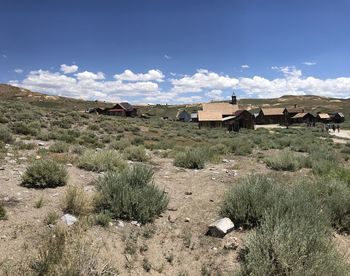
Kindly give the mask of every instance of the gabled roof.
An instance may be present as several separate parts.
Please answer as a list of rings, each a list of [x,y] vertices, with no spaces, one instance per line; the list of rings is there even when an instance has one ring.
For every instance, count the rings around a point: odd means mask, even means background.
[[[261,108],[261,110],[264,115],[271,116],[284,115],[285,108]]]
[[[223,117],[222,118],[222,113],[217,111],[206,111],[202,110],[204,111],[198,111],[198,121],[222,121]]]
[[[335,114],[337,114],[341,117],[345,117],[343,113],[339,112],[337,113]]]
[[[128,111],[132,111],[134,108],[130,103],[126,102],[122,102],[118,104],[125,110]]]
[[[329,114],[325,113],[319,113],[317,116],[322,119],[330,119],[330,118]]]
[[[306,113],[305,112],[301,113],[298,113],[291,118],[295,119],[300,118],[304,118],[306,115],[311,114],[309,115],[314,116],[310,113]]]
[[[286,108],[288,113],[304,113],[304,109],[300,107],[295,107],[291,108]]]
[[[240,109],[239,108],[237,104],[235,105],[228,103],[203,103],[202,106],[203,111],[214,112],[221,112],[222,115],[229,115],[233,114],[235,114],[233,113]]]

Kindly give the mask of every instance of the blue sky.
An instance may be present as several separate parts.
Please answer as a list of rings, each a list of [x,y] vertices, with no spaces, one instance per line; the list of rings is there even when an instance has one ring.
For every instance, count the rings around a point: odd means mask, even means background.
[[[301,0],[288,1],[280,0],[237,0],[233,1],[191,0],[108,0],[100,1],[78,0],[72,1],[0,0],[0,82],[26,87],[35,91],[78,98],[108,100],[112,101],[127,100],[137,103],[164,103],[199,102],[227,98],[233,90],[241,97],[257,97],[261,98],[276,97],[286,94],[304,95],[309,94],[346,98],[350,97],[350,28],[350,1],[340,0],[329,1]]]

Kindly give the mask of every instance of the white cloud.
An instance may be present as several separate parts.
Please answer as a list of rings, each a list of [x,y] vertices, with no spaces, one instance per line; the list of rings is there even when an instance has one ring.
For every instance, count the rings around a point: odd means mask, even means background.
[[[164,58],[168,60],[172,59],[172,57],[166,54],[165,53]]]
[[[317,65],[316,64],[316,62],[305,62],[302,64],[309,66]]]
[[[56,95],[77,98],[94,100],[119,101],[123,98],[128,97],[145,97],[159,94],[160,90],[157,83],[149,81],[131,82],[124,82],[120,80],[105,81],[104,74],[101,72],[95,73],[87,71],[73,75],[75,76],[67,76],[59,72],[54,72],[42,70],[35,71],[31,71],[21,83],[15,80],[8,82],[15,86],[19,86],[38,92],[46,93],[52,95]]]
[[[212,90],[206,93],[205,95],[211,99],[214,100],[222,100],[223,98],[222,94],[223,92],[224,91],[217,89],[213,89],[215,90]]]
[[[68,74],[73,73],[79,70],[77,69],[80,68],[76,65],[71,65],[71,66],[64,64],[63,63],[60,67],[60,69],[64,74]]]
[[[14,72],[18,74],[22,74],[23,73],[23,69],[17,68],[13,70],[15,71]]]
[[[114,78],[118,80],[125,81],[153,81],[162,82],[164,78],[164,77],[163,73],[159,70],[155,70],[155,69],[150,70],[146,73],[145,74],[141,73],[137,74],[133,73],[132,71],[127,69],[122,74],[118,74],[114,75]]]
[[[42,70],[31,71],[22,81],[12,80],[8,84],[27,88],[33,91],[56,95],[93,100],[118,101],[122,99],[134,102],[163,103],[189,103],[198,102],[204,99],[220,100],[224,98],[224,90],[238,90],[242,96],[265,98],[277,97],[288,94],[293,95],[305,95],[310,94],[333,97],[346,98],[350,97],[350,77],[342,77],[330,79],[321,79],[311,76],[303,76],[302,71],[292,66],[272,68],[282,74],[278,78],[270,79],[260,76],[236,78],[231,76],[220,74],[203,69],[198,70],[192,75],[174,75],[163,87],[170,87],[163,91],[159,81],[166,78],[160,70],[150,70],[144,73],[135,74],[129,70],[125,70],[122,74],[116,75],[115,79],[107,80],[103,72],[94,72],[86,71],[77,73],[73,75],[66,75],[61,72],[57,72]]]
[[[251,67],[249,65],[245,64],[241,65],[241,68],[244,69],[248,69]]]
[[[173,86],[172,91],[179,93],[200,92],[204,90],[223,89],[228,88],[232,88],[238,84],[238,79],[230,77],[226,75],[220,75],[214,72],[210,72],[204,69],[199,69],[194,75],[190,76],[185,76],[179,79],[171,79],[170,81]]]
[[[104,74],[105,73],[99,72],[95,73],[87,71],[86,71],[79,73],[75,74],[75,75],[79,81],[99,80],[101,80],[105,79]]]

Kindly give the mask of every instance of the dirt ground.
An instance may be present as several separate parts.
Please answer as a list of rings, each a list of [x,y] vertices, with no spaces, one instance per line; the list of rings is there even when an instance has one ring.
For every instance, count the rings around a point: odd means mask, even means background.
[[[263,163],[258,162],[252,157],[229,157],[218,164],[210,164],[201,170],[191,170],[178,168],[172,165],[174,160],[160,157],[151,153],[151,163],[155,170],[155,184],[164,189],[170,198],[168,209],[162,216],[155,221],[156,231],[155,235],[148,239],[141,236],[137,239],[138,252],[132,255],[125,252],[126,244],[130,236],[137,232],[143,231],[144,226],[134,225],[130,222],[125,222],[123,227],[115,220],[107,229],[97,226],[90,227],[86,234],[96,244],[100,247],[100,257],[109,261],[113,265],[117,267],[121,275],[146,275],[143,265],[144,259],[148,260],[152,267],[151,271],[147,275],[204,275],[205,270],[215,275],[230,275],[238,270],[237,251],[224,249],[224,245],[237,238],[238,245],[243,245],[244,240],[247,236],[247,232],[238,229],[227,235],[223,239],[206,236],[207,226],[220,217],[219,212],[224,193],[243,176],[254,172],[265,173],[269,171]],[[28,161],[9,156],[0,173],[0,181],[1,185],[0,198],[5,202],[9,219],[4,221],[0,221],[0,266],[5,262],[27,257],[36,253],[37,246],[40,241],[40,233],[47,227],[43,221],[49,211],[55,211],[62,215],[61,206],[61,201],[67,187],[41,190],[29,189],[20,186],[21,175],[25,170]],[[69,173],[69,180],[68,185],[82,185],[87,193],[93,193],[94,187],[90,184],[99,174],[81,170],[73,166],[67,166]],[[349,256],[350,240],[348,236],[334,235],[340,249],[345,255]],[[44,206],[40,209],[34,207],[35,203],[40,197],[44,197]]]

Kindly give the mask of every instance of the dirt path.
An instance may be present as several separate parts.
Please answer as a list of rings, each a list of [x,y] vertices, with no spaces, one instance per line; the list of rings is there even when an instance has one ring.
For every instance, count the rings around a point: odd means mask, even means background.
[[[330,135],[331,135],[344,140],[350,140],[350,130],[340,130],[340,132],[332,132],[331,130]]]

